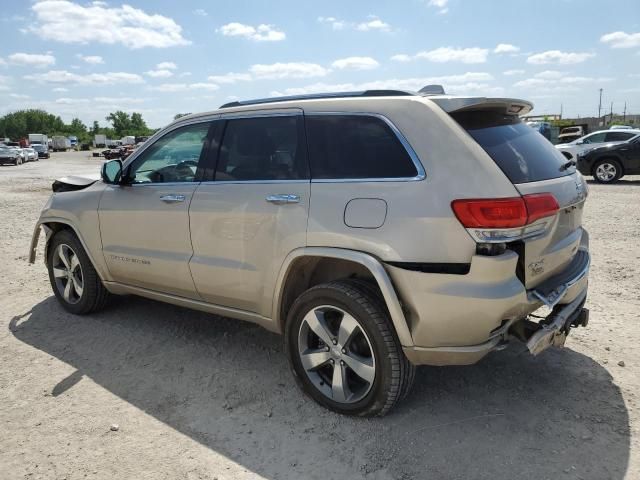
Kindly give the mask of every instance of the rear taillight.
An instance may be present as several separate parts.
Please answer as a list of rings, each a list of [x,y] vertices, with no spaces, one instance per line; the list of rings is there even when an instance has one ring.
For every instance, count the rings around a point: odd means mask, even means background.
[[[452,208],[456,216],[465,228],[499,229],[523,227],[545,217],[554,215],[558,211],[559,207],[555,197],[550,193],[542,193],[538,194],[530,194],[520,197],[489,199],[464,199],[452,201]]]

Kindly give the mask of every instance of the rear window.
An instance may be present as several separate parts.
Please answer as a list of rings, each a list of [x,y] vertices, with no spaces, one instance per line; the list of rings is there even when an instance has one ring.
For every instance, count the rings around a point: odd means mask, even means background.
[[[519,117],[491,111],[453,112],[452,117],[465,129],[496,163],[513,184],[541,181],[565,176],[574,173],[575,167],[563,168],[568,161],[554,146],[539,133],[520,121]]]
[[[417,176],[417,169],[407,151],[391,128],[380,118],[364,115],[317,115],[309,114],[305,119],[308,141],[308,146],[312,175],[313,179],[358,179],[381,178],[408,178]]]

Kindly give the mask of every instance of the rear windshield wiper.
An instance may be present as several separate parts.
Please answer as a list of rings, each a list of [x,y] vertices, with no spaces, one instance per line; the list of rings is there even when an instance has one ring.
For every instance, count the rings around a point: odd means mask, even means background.
[[[570,160],[564,164],[560,167],[560,171],[564,171],[573,166],[576,166],[577,164],[578,163],[574,160]]]

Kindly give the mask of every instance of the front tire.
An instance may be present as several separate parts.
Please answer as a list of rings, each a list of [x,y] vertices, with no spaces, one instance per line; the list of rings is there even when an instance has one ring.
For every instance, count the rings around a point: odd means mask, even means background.
[[[337,413],[360,416],[383,416],[408,392],[414,376],[415,367],[405,357],[383,301],[374,286],[368,286],[359,281],[343,280],[315,286],[302,294],[294,303],[290,310],[285,331],[285,348],[294,377],[303,391],[318,403]]]
[[[623,174],[622,167],[618,161],[611,159],[604,159],[597,162],[596,163],[593,168],[593,176],[596,181],[603,184],[615,182],[621,178]]]
[[[71,313],[79,315],[87,314],[101,309],[105,306],[108,299],[108,294],[81,243],[73,232],[67,230],[61,230],[49,241],[47,256],[47,264],[50,281],[55,295],[62,307]]]

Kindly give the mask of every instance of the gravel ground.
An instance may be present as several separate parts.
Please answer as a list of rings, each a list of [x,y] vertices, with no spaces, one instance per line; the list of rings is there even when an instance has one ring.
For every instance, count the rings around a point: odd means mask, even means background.
[[[85,318],[64,313],[53,297],[40,252],[35,266],[26,261],[31,232],[54,178],[67,174],[96,172],[101,161],[80,153],[53,154],[51,159],[19,166],[0,166],[0,236],[4,247],[0,252],[0,363],[0,478],[5,479],[302,479],[636,479],[640,478],[639,407],[640,357],[638,325],[640,302],[640,177],[630,177],[611,187],[591,184],[585,222],[590,231],[593,259],[588,307],[592,310],[589,328],[574,330],[564,349],[555,349],[535,358],[523,352],[523,345],[514,345],[470,367],[419,368],[413,393],[386,418],[367,420],[342,417],[323,410],[299,393],[288,371],[279,337],[251,325],[133,297],[117,298],[106,311]]]

